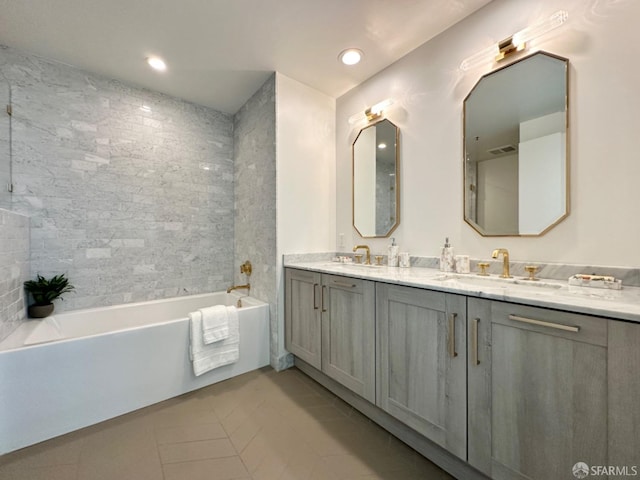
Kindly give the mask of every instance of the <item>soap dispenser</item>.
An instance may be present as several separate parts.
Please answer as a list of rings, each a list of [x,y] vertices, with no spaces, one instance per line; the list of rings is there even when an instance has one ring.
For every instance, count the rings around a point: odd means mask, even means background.
[[[440,260],[440,270],[444,272],[455,272],[455,264],[454,251],[449,242],[448,236],[445,241],[444,247],[442,249]]]
[[[388,266],[393,267],[397,267],[398,265],[398,261],[399,247],[395,242],[395,237],[392,237],[392,242],[388,247]]]

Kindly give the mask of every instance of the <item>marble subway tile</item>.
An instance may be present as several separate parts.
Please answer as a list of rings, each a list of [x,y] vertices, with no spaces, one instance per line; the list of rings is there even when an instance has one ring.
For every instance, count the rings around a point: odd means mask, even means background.
[[[27,275],[67,273],[76,290],[55,307],[60,311],[225,289],[233,281],[234,211],[233,119],[230,115],[39,58],[8,47],[0,47],[0,70],[12,86],[15,193],[12,199],[11,210],[31,217],[31,268]]]
[[[277,369],[281,367],[277,354],[283,332],[279,332],[277,316],[276,253],[276,163],[275,138],[275,75],[270,77],[243,107],[234,115],[234,158],[235,168],[233,172],[235,224],[234,284],[244,284],[246,279],[239,271],[239,267],[246,259],[253,263],[253,272],[250,279],[252,295],[270,304],[271,338],[272,366]],[[221,178],[225,181],[229,172],[221,172]]]
[[[25,320],[26,316],[23,282],[30,278],[30,262],[29,258],[30,230],[29,218],[7,210],[0,209],[0,259],[0,307],[0,341],[5,338]]]

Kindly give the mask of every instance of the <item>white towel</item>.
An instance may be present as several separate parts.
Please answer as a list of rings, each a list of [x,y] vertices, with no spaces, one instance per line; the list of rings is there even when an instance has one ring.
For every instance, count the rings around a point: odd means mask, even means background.
[[[208,345],[209,344],[228,338],[229,334],[229,319],[232,312],[237,315],[235,307],[227,307],[223,305],[217,305],[198,310],[202,315],[202,331],[204,343]]]
[[[193,365],[194,374],[198,376],[213,369],[236,362],[239,358],[239,324],[237,315],[229,320],[229,335],[226,339],[207,345],[204,344],[202,336],[202,315],[200,311],[189,313],[190,323],[190,355]]]

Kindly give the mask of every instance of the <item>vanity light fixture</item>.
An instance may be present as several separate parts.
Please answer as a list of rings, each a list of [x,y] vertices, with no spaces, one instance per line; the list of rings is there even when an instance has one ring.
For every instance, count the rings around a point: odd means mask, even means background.
[[[360,49],[354,48],[351,48],[344,50],[340,53],[338,57],[340,61],[344,64],[349,66],[357,64],[360,62],[364,55],[364,54]]]
[[[146,62],[155,70],[160,71],[166,71],[167,67],[167,66],[164,60],[159,57],[155,56],[151,56],[146,58]]]
[[[568,20],[568,11],[560,10],[555,13],[545,20],[517,32],[511,36],[493,45],[478,52],[462,61],[459,68],[464,71],[468,70],[492,60],[498,62],[516,52],[525,50],[527,43],[563,25]]]
[[[389,98],[377,103],[370,107],[365,110],[364,113],[358,113],[351,116],[348,121],[352,125],[361,121],[371,122],[383,118],[384,110],[394,104],[393,100]]]
[[[387,146],[386,143],[382,142],[379,144],[378,145],[378,149],[386,149]]]

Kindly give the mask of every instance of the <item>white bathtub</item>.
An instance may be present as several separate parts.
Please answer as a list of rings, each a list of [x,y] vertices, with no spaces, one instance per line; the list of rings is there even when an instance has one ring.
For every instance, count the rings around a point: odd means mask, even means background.
[[[210,305],[235,305],[240,295],[221,292],[140,303],[74,311],[24,323],[0,344],[0,455],[105,420],[267,365],[269,361],[269,305],[249,297],[242,297],[243,307],[238,310],[240,329],[240,361],[195,377],[189,357],[189,312]]]

